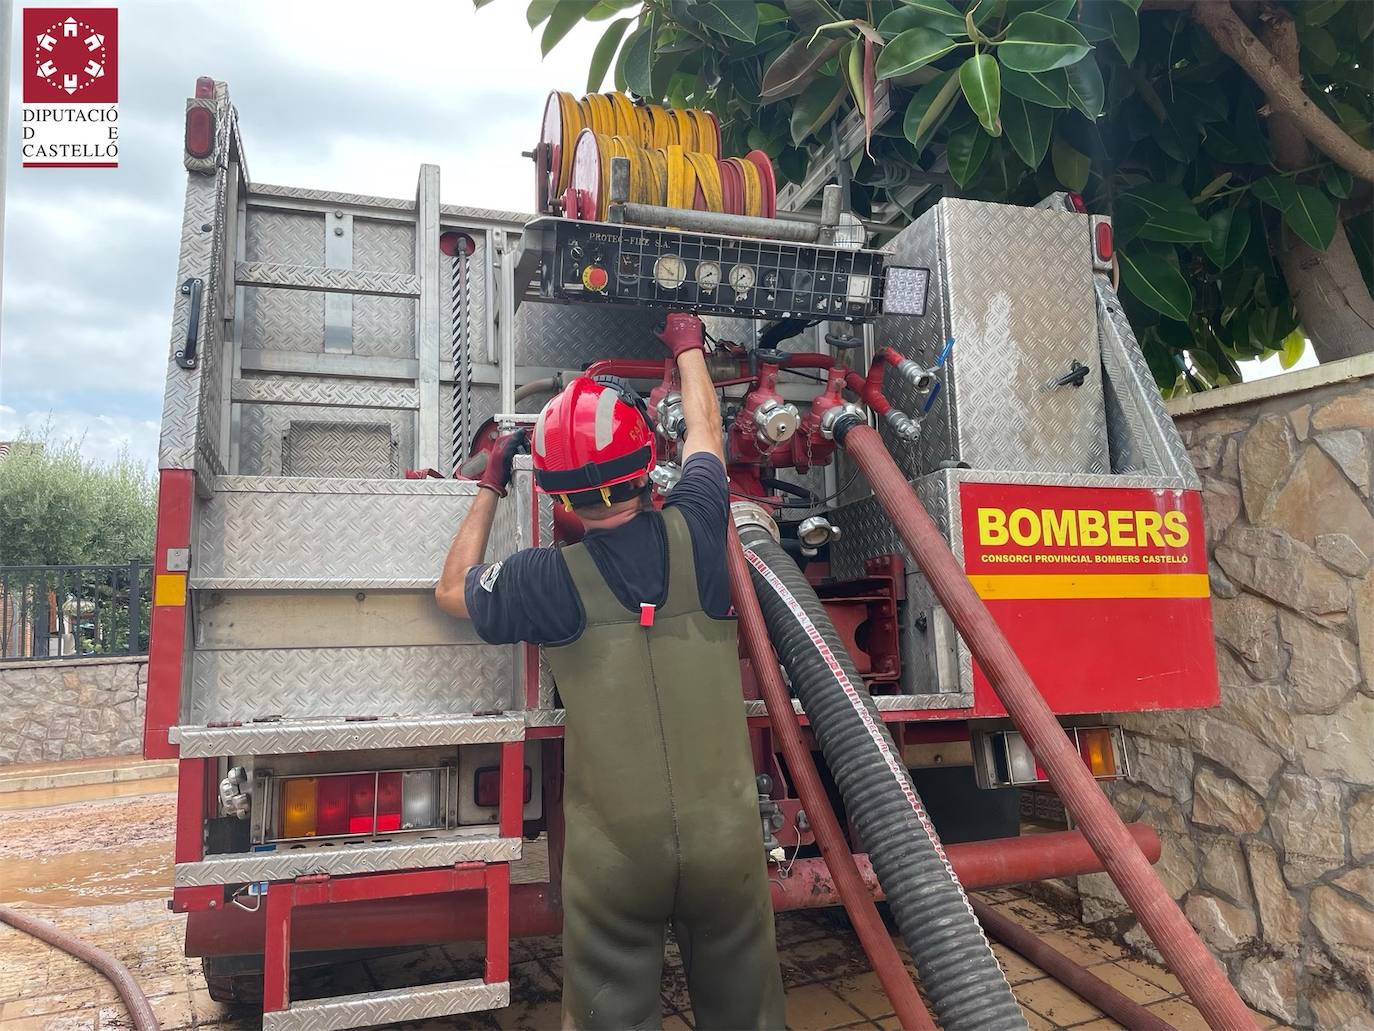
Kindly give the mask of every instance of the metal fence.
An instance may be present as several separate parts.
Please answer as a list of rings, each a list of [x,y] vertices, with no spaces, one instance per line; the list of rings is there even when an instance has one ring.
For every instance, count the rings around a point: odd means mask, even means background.
[[[0,566],[0,660],[59,659],[147,654],[152,570],[148,562],[132,561],[124,565]]]

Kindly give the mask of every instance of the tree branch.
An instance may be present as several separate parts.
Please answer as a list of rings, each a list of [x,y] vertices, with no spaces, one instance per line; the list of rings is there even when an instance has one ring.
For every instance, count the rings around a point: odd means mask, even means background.
[[[1359,178],[1374,182],[1374,152],[1359,145],[1305,95],[1298,78],[1287,75],[1273,55],[1236,14],[1228,0],[1202,0],[1193,4],[1191,11],[1193,19],[1207,31],[1221,50],[1231,57],[1264,92],[1273,112],[1287,116],[1311,144]]]

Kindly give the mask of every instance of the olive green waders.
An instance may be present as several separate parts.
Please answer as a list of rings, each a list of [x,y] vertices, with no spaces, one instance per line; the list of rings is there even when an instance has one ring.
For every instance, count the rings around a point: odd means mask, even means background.
[[[647,627],[616,598],[583,545],[569,546],[562,551],[586,615],[585,631],[573,644],[545,650],[566,710],[564,803],[566,842],[562,871],[564,1026],[619,1029],[661,1027],[660,989],[666,921],[672,920],[698,1028],[716,1029],[783,1028],[783,999],[753,766],[744,716],[734,622],[713,620],[700,607],[689,530],[680,512],[663,512],[668,546],[667,597]]]

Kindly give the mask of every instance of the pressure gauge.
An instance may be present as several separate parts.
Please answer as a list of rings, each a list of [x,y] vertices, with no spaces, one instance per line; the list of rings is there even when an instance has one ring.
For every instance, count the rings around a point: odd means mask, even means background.
[[[729,272],[729,283],[738,295],[742,296],[754,287],[756,279],[754,269],[748,265],[736,264]]]
[[[664,290],[676,290],[685,282],[687,271],[686,263],[680,256],[670,253],[664,253],[656,261],[654,267],[654,275],[657,286]]]
[[[697,284],[702,290],[710,292],[716,290],[720,283],[721,275],[721,267],[714,261],[701,261],[697,266],[695,278]]]

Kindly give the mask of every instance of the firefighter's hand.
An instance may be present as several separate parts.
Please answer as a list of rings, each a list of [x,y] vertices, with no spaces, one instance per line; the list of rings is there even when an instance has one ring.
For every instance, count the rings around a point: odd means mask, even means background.
[[[513,461],[516,455],[528,451],[527,431],[522,428],[497,438],[491,449],[486,466],[477,480],[479,487],[491,490],[501,497],[505,497],[512,477]]]
[[[683,313],[671,313],[666,316],[665,327],[656,334],[676,359],[689,350],[704,350],[704,328],[701,319],[695,315]]]

